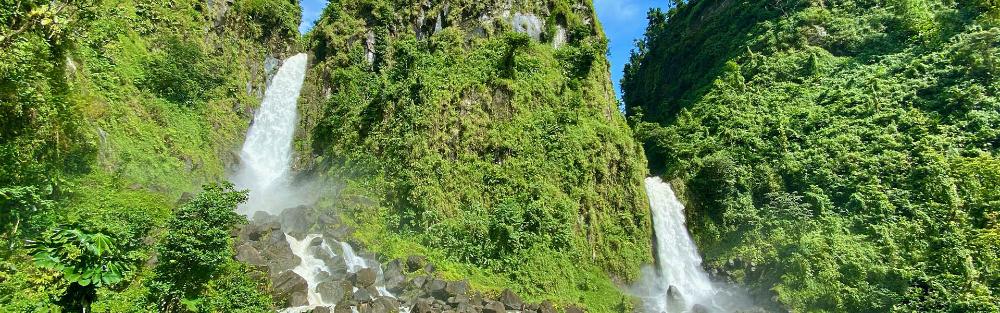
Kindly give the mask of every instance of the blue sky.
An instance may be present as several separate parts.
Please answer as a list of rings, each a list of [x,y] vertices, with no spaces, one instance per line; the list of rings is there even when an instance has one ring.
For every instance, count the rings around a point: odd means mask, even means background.
[[[620,83],[624,66],[628,61],[630,51],[634,46],[634,41],[641,38],[647,25],[646,14],[649,8],[658,7],[666,10],[669,0],[594,0],[595,8],[609,40],[609,58],[611,62],[611,73],[615,88],[620,97]],[[300,0],[303,8],[303,21],[299,28],[302,33],[308,31],[319,17],[327,3],[327,0]]]

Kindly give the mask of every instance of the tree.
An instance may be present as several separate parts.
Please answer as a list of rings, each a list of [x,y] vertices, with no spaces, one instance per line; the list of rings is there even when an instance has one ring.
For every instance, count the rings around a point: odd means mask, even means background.
[[[158,248],[158,264],[155,269],[154,296],[158,297],[160,311],[168,312],[177,310],[180,303],[189,302],[199,296],[207,283],[221,274],[225,265],[233,256],[230,230],[241,223],[245,223],[246,219],[235,212],[236,206],[247,199],[247,191],[236,191],[231,183],[206,185],[203,192],[180,208],[176,214],[168,223],[168,229]]]
[[[70,311],[89,312],[91,303],[96,299],[96,288],[114,285],[123,280],[123,275],[129,268],[125,261],[120,257],[119,251],[115,246],[111,237],[99,232],[91,233],[78,229],[66,229],[58,228],[46,232],[40,241],[30,241],[28,247],[33,253],[35,264],[40,267],[51,270],[61,272],[63,278],[69,285],[59,304]]]

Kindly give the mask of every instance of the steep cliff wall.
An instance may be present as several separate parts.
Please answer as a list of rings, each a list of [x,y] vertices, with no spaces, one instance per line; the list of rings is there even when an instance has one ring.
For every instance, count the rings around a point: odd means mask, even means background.
[[[309,154],[298,162],[300,168],[341,177],[347,186],[339,204],[358,224],[359,234],[369,248],[396,258],[423,252],[451,272],[472,278],[473,284],[487,290],[510,287],[531,299],[551,298],[563,303],[583,303],[598,311],[617,310],[630,305],[612,283],[634,280],[641,264],[651,262],[649,213],[641,182],[646,173],[643,156],[617,107],[610,83],[604,36],[589,1],[421,1],[409,3],[370,0],[366,1],[332,1],[307,39],[314,66],[307,81],[298,148]],[[350,195],[365,195],[375,201],[358,201]]]

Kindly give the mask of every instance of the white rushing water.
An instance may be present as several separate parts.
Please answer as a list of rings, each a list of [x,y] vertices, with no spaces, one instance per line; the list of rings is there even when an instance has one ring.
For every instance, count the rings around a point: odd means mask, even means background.
[[[262,104],[256,114],[240,154],[241,164],[232,179],[239,189],[250,189],[249,200],[239,208],[241,213],[251,218],[256,212],[263,211],[277,217],[283,209],[309,203],[310,191],[302,191],[303,186],[293,187],[291,181],[292,142],[297,124],[297,103],[306,73],[308,59],[306,54],[298,54],[285,60],[267,88]],[[285,237],[293,254],[299,257],[301,262],[291,270],[307,282],[307,305],[282,310],[282,312],[307,312],[319,306],[334,307],[334,303],[325,303],[316,288],[332,275],[331,265],[323,258],[337,257],[342,258],[348,272],[355,273],[366,268],[372,268],[377,274],[377,279],[382,280],[382,272],[378,262],[370,262],[358,255],[349,244],[314,234],[305,235],[301,241],[286,233]],[[392,296],[382,285],[378,289],[381,296]],[[317,239],[323,240],[320,245],[312,244]],[[281,225],[288,228],[295,225]],[[337,246],[339,253],[331,245]]]
[[[266,211],[272,214],[278,213],[273,209],[289,207],[298,203],[290,203],[299,197],[294,197],[289,187],[289,175],[292,156],[292,141],[297,122],[297,103],[304,80],[308,58],[306,54],[298,54],[285,60],[273,78],[265,93],[263,101],[255,116],[254,121],[249,130],[240,155],[240,168],[232,179],[239,188],[251,190],[247,203],[241,206],[242,213],[251,216],[254,211]]]
[[[645,179],[645,185],[652,213],[656,241],[657,267],[644,269],[642,280],[632,290],[643,299],[646,311],[650,313],[675,313],[692,312],[696,305],[711,312],[732,312],[751,305],[745,294],[731,286],[712,282],[702,267],[702,261],[695,244],[691,238],[685,225],[684,206],[678,199],[669,185],[656,176]]]

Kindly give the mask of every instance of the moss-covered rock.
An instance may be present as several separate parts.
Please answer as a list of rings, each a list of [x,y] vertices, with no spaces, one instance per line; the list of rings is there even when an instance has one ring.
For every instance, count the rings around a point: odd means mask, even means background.
[[[481,1],[424,1],[407,3],[375,0],[331,2],[307,39],[314,66],[308,76],[301,107],[302,127],[296,144],[302,155],[312,155],[297,162],[299,168],[342,178],[347,186],[339,206],[349,212],[369,249],[400,259],[417,251],[430,257],[447,274],[470,277],[474,287],[494,291],[511,286],[531,301],[549,297],[563,303],[583,303],[598,311],[619,310],[626,301],[613,283],[635,280],[640,264],[651,262],[649,213],[642,185],[645,170],[643,156],[620,112],[610,84],[604,37],[589,1],[516,1],[512,3]],[[379,200],[376,205],[353,205],[350,194],[363,194]]]

